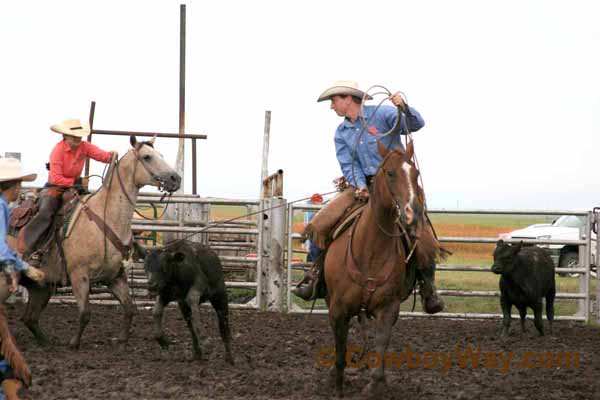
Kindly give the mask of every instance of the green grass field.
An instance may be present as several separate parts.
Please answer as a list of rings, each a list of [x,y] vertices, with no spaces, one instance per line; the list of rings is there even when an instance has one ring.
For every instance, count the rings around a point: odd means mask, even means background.
[[[431,220],[434,225],[440,224],[457,225],[472,225],[482,227],[490,227],[516,229],[539,223],[550,223],[556,216],[538,216],[516,215],[483,215],[461,214],[443,214],[433,213],[429,215]]]

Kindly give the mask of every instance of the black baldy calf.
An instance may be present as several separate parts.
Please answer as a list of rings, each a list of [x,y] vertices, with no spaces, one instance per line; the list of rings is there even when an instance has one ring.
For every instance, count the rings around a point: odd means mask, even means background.
[[[225,346],[225,360],[233,365],[233,359],[231,353],[231,336],[228,318],[228,301],[221,263],[216,253],[209,248],[201,244],[187,241],[179,241],[165,248],[146,249],[134,242],[134,247],[138,257],[144,259],[144,266],[148,279],[148,289],[150,294],[156,296],[156,300],[153,312],[154,324],[154,336],[162,348],[168,348],[168,340],[164,334],[162,325],[164,308],[172,301],[177,301],[181,312],[191,333],[194,358],[201,359],[201,350],[199,346],[198,335],[193,321],[192,308],[194,304],[199,305],[208,299],[217,313],[220,333]]]
[[[511,318],[511,309],[514,304],[519,311],[522,329],[525,333],[525,319],[528,306],[534,310],[534,323],[540,335],[544,335],[542,316],[542,297],[546,302],[546,313],[549,324],[550,333],[552,333],[552,324],[554,317],[554,302],[556,290],[555,285],[555,274],[554,263],[546,250],[538,247],[522,247],[522,243],[511,245],[500,240],[494,252],[494,263],[491,271],[501,275],[499,283],[501,294],[500,300],[503,313],[503,334],[508,335]]]

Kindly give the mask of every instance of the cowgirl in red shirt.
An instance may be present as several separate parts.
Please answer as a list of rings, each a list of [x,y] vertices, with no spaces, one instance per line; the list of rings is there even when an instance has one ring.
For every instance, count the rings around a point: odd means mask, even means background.
[[[51,126],[51,130],[62,135],[64,139],[56,144],[51,153],[49,167],[49,178],[44,190],[40,194],[39,212],[26,227],[25,238],[26,250],[25,255],[30,255],[30,263],[39,265],[40,251],[32,252],[45,243],[48,229],[51,225],[55,214],[62,204],[62,196],[65,190],[80,183],[80,178],[85,162],[89,158],[105,163],[109,163],[114,155],[118,154],[114,151],[107,152],[82,139],[90,134],[90,128],[88,124],[83,124],[77,119],[70,119],[59,124]]]

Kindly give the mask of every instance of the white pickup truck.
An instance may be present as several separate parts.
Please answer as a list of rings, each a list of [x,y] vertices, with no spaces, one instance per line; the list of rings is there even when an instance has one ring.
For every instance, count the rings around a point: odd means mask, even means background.
[[[563,215],[550,224],[535,224],[522,229],[516,230],[509,233],[501,234],[499,238],[508,239],[538,239],[561,240],[580,240],[580,228],[585,226],[585,218],[580,216],[567,215]],[[548,249],[554,262],[556,267],[567,268],[572,268],[578,266],[579,254],[579,247],[574,245],[554,244],[543,244],[538,246]],[[591,245],[592,249],[591,256],[592,271],[595,271],[596,259],[596,235],[592,233],[592,240]],[[571,274],[561,273],[562,276],[568,275],[575,276],[579,274]]]

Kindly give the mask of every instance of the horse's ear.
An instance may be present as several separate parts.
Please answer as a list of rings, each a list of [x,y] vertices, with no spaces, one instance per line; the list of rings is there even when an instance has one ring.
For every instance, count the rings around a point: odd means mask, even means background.
[[[150,143],[152,145],[153,145],[157,136],[156,134],[147,142]]]
[[[385,158],[387,155],[389,151],[381,142],[379,139],[377,142],[377,147],[378,151],[382,158]]]
[[[411,141],[409,141],[407,145],[405,154],[408,159],[412,159],[414,154],[414,147],[412,139]]]
[[[130,143],[132,147],[136,147],[135,146],[137,142],[137,139],[136,139],[135,135],[130,135]]]
[[[515,254],[519,253],[522,248],[523,244],[523,241],[520,241],[520,242],[513,246],[513,253]]]

